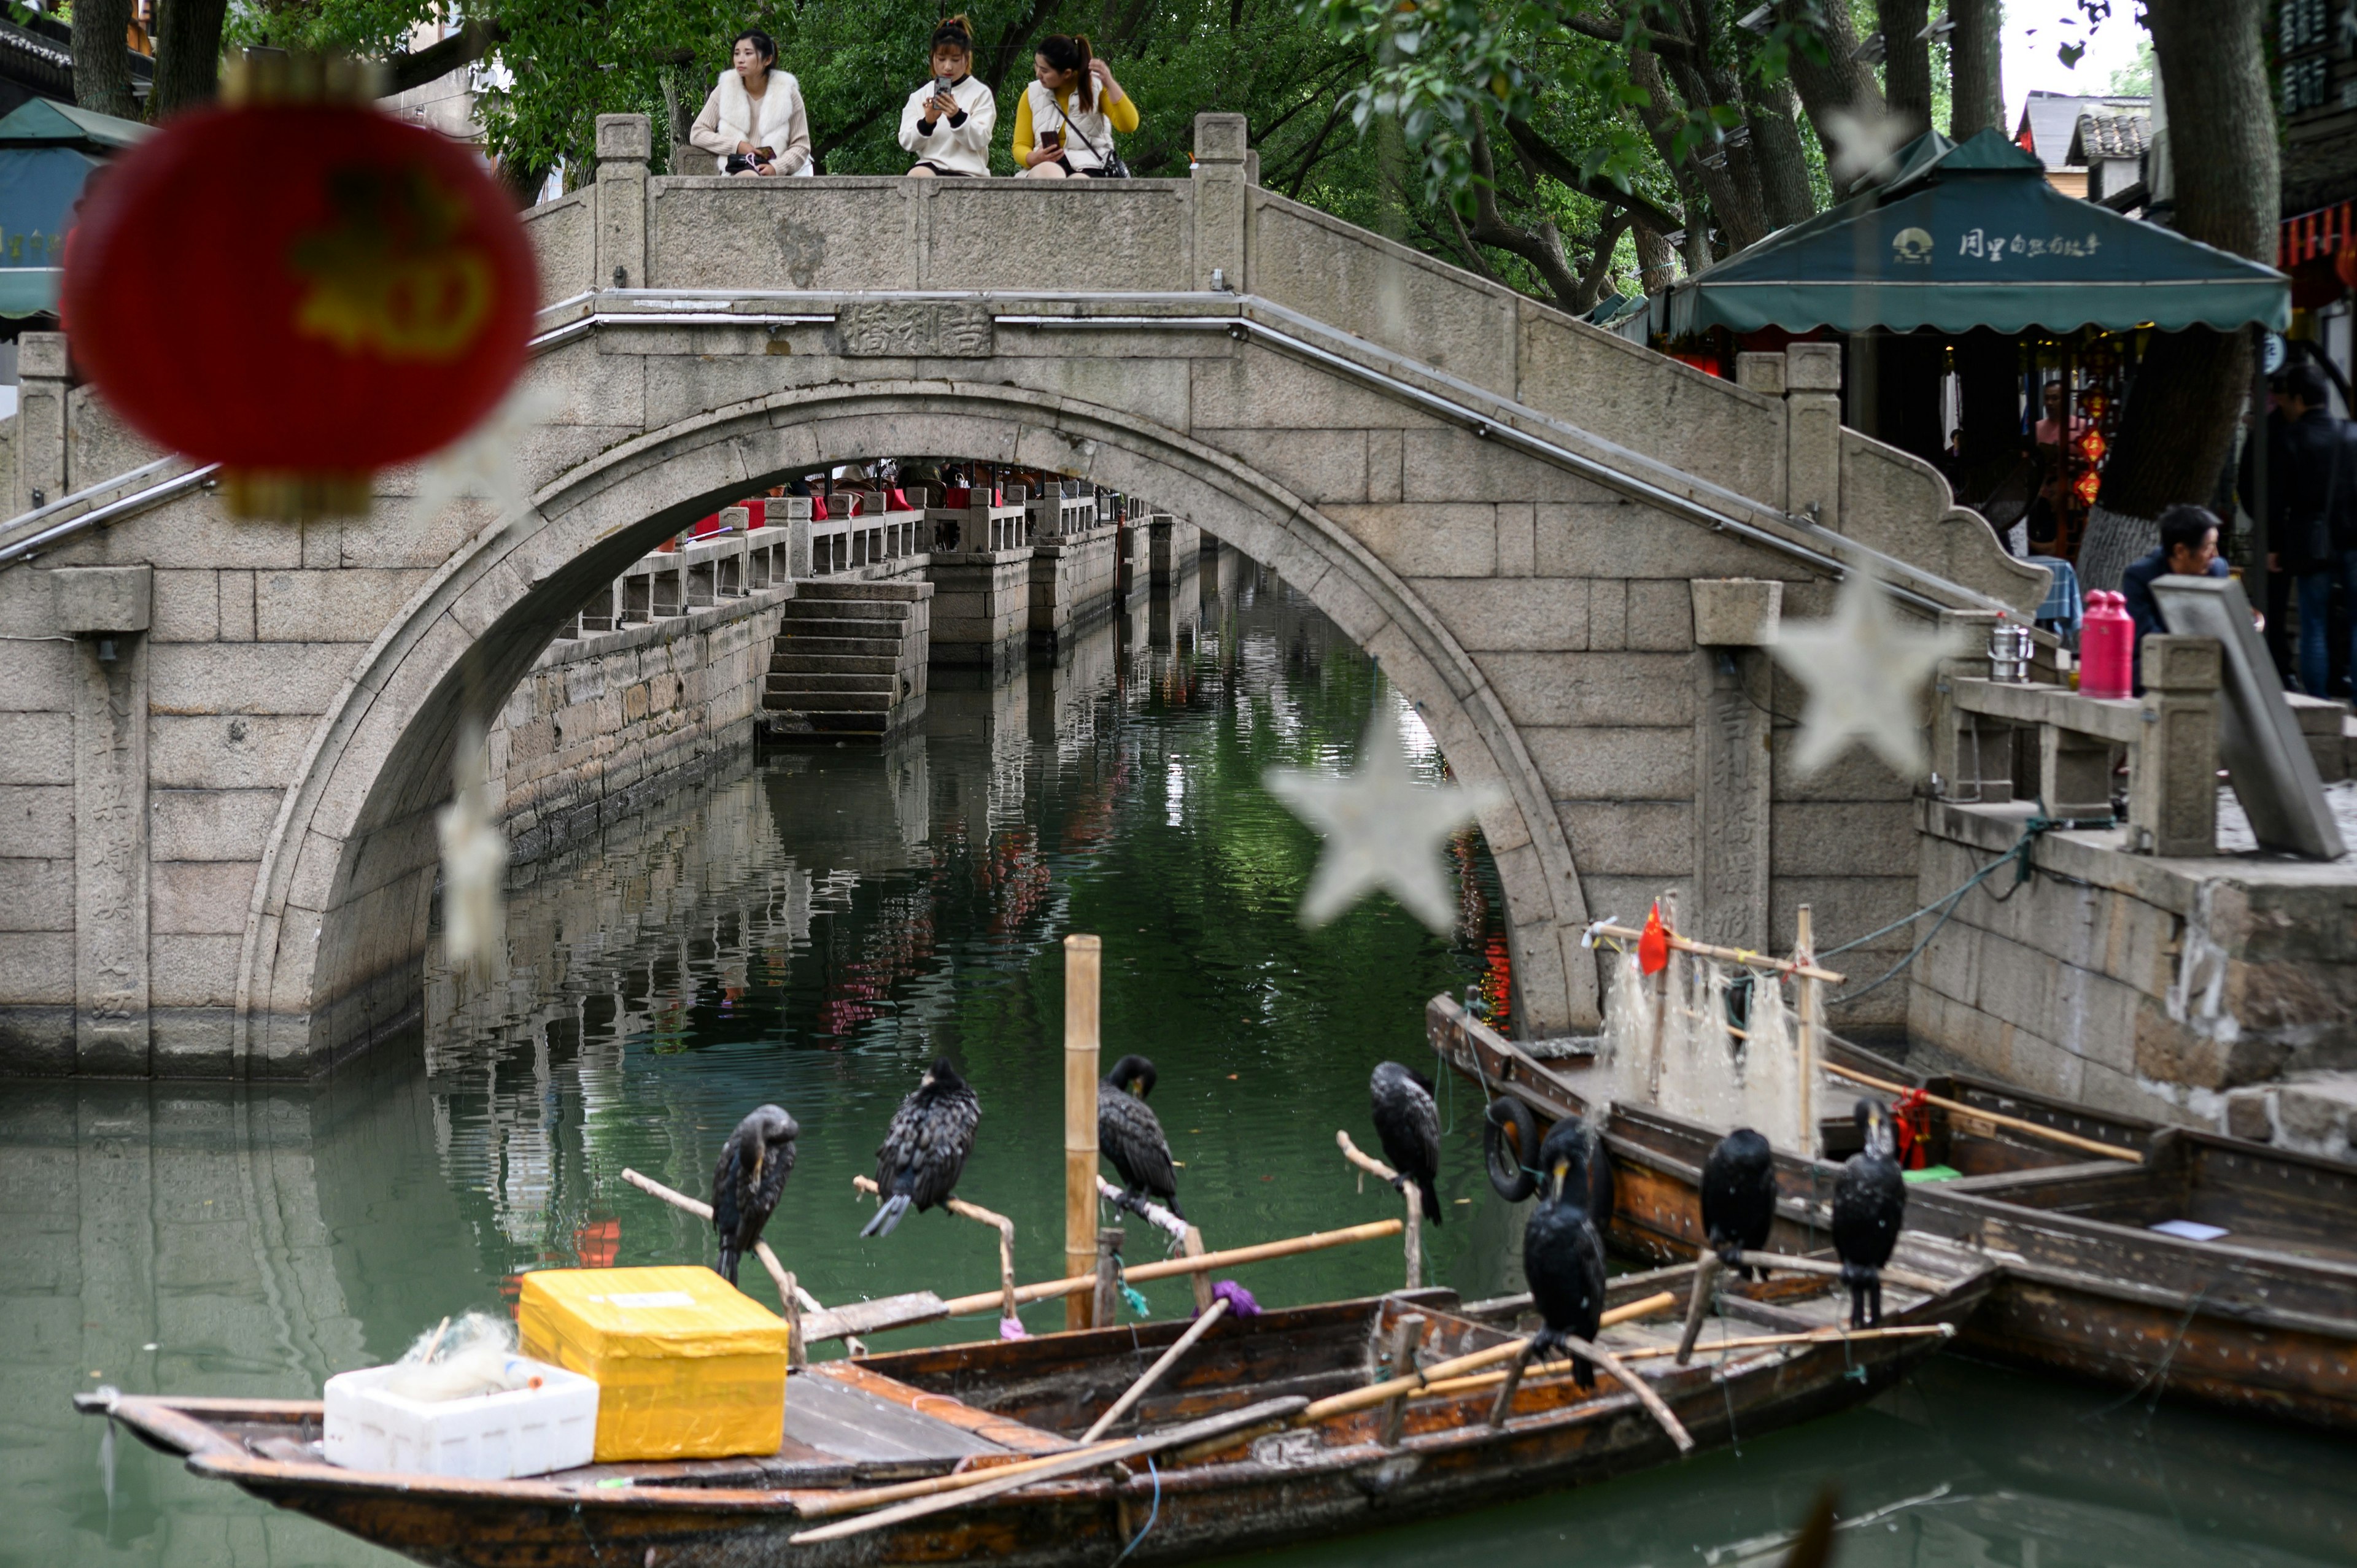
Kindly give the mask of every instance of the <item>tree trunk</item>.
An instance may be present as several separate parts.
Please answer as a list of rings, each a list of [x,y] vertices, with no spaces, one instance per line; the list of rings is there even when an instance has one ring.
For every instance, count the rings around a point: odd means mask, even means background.
[[[178,111],[210,102],[217,95],[221,38],[228,0],[159,0],[154,82],[148,106],[148,119],[159,123]]]
[[[78,0],[73,8],[71,38],[75,102],[83,109],[124,119],[135,118],[138,112],[132,92],[125,36],[131,17],[131,0]]]
[[[1675,253],[1665,235],[1640,221],[1634,231],[1634,245],[1639,263],[1639,285],[1642,292],[1649,295],[1663,292],[1675,282],[1678,274]]]
[[[1878,22],[1886,42],[1884,84],[1889,115],[1903,124],[1902,143],[1932,128],[1932,84],[1928,42],[1919,36],[1928,23],[1928,0],[1878,0]]]
[[[1776,14],[1787,22],[1803,22],[1813,16],[1828,58],[1823,64],[1811,59],[1805,51],[1796,48],[1791,54],[1792,80],[1820,141],[1831,148],[1846,138],[1828,133],[1827,116],[1842,114],[1878,120],[1886,111],[1883,96],[1868,68],[1850,58],[1859,45],[1846,4],[1824,5],[1813,0],[1781,0]]]
[[[1751,86],[1747,111],[1752,134],[1753,163],[1758,174],[1765,219],[1770,229],[1779,229],[1811,217],[1815,206],[1803,147],[1794,118],[1798,104],[1789,83],[1781,80],[1770,84]]]
[[[2147,20],[2172,123],[2206,129],[2201,156],[2176,161],[2177,227],[2186,236],[2255,260],[2272,261],[2279,208],[2278,156],[2262,31],[2264,0],[2150,0]],[[2170,504],[2208,500],[2250,395],[2252,347],[2247,328],[2219,332],[2199,328],[2157,336],[2136,376],[2081,553],[2079,575],[2089,588],[2116,589],[2124,566],[2155,546],[2158,514]]]
[[[2005,133],[1999,31],[2001,0],[1952,0],[1949,13],[1955,25],[1949,38],[1952,110],[1950,137],[1960,144],[1987,128]]]

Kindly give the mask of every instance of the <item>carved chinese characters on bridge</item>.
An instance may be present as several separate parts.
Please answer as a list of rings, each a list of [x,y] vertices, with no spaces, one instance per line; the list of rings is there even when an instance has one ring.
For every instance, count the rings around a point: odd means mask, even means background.
[[[845,306],[837,313],[836,328],[843,354],[849,357],[985,358],[994,353],[994,319],[983,305],[948,302],[878,302]]]

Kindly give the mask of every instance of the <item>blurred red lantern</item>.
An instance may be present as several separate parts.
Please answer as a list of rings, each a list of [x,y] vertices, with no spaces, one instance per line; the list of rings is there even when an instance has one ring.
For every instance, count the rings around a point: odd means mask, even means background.
[[[2337,252],[2333,259],[2333,269],[2340,281],[2347,287],[2357,290],[2357,244],[2345,244]]]
[[[1667,931],[1662,918],[1659,903],[1655,902],[1641,932],[1638,947],[1639,968],[1642,973],[1648,975],[1658,973],[1667,966],[1669,950]]]
[[[536,301],[536,266],[511,203],[468,149],[369,108],[365,100],[287,102],[281,99],[191,112],[117,161],[86,204],[67,254],[61,307],[79,370],[141,435],[193,458],[224,465],[224,494],[241,515],[303,516],[365,511],[373,471],[427,455],[466,432],[495,406],[521,371]]]

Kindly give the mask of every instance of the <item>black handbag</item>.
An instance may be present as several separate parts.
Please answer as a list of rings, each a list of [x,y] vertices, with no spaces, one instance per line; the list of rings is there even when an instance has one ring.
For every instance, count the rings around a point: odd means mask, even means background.
[[[1115,145],[1101,152],[1060,107],[1059,112],[1064,129],[1078,136],[1090,152],[1100,159],[1099,177],[1125,179],[1134,177]]]

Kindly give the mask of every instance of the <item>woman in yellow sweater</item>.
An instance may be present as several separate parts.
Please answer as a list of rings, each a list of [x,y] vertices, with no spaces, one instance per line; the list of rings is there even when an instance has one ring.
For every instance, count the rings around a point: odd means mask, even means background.
[[[1018,105],[1011,152],[1023,175],[1033,178],[1103,177],[1116,134],[1135,134],[1139,124],[1138,112],[1104,60],[1092,57],[1088,38],[1056,35],[1042,39],[1035,55],[1035,82],[1028,87]]]

